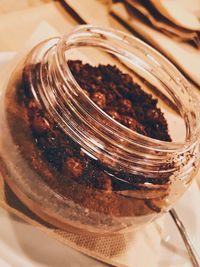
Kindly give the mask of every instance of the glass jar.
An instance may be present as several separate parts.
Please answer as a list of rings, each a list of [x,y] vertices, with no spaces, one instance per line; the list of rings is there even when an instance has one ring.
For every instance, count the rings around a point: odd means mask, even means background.
[[[173,65],[157,52],[141,41],[134,37],[115,30],[95,27],[86,25],[77,27],[68,35],[61,38],[52,38],[37,45],[26,57],[22,59],[14,70],[4,91],[1,98],[1,105],[0,122],[2,131],[0,140],[1,170],[2,175],[8,185],[21,201],[32,211],[46,221],[58,227],[75,232],[79,231],[103,234],[127,231],[138,228],[147,223],[152,221],[170,209],[175,202],[179,199],[189,186],[196,173],[199,161],[200,111],[199,105],[187,81]],[[95,104],[83,89],[73,75],[68,62],[76,59],[96,66],[100,64],[110,64],[116,66],[131,77],[141,86],[144,91],[150,92],[157,101],[167,121],[171,142],[154,139],[132,130],[120,123]],[[90,83],[90,77],[85,77],[85,82]],[[74,170],[73,178],[69,174]]]

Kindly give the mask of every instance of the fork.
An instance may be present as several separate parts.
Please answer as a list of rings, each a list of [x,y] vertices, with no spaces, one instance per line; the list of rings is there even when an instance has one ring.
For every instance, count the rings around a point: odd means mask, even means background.
[[[196,250],[190,237],[183,223],[179,217],[175,209],[171,209],[169,212],[178,229],[180,234],[182,238],[189,255],[189,256],[194,267],[200,267],[200,256]]]

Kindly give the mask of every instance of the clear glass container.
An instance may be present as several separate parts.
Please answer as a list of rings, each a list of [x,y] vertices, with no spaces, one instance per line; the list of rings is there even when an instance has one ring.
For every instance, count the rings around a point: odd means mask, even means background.
[[[1,174],[11,189],[24,204],[37,215],[49,223],[66,230],[104,234],[127,231],[140,227],[154,220],[169,210],[188,188],[197,172],[199,159],[200,115],[200,108],[189,84],[176,68],[160,54],[138,39],[118,31],[86,25],[77,27],[68,35],[60,38],[52,38],[39,44],[15,67],[7,85],[4,89],[1,99],[0,119],[1,135],[0,142]],[[94,66],[100,64],[117,66],[123,73],[128,73],[143,90],[151,94],[158,102],[158,106],[162,111],[167,121],[171,142],[154,139],[132,130],[123,125],[107,114],[89,98],[73,75],[68,64],[69,60],[81,60]],[[72,146],[76,151],[81,168],[74,165],[73,158],[71,163],[79,178],[71,179],[63,166],[63,157],[70,155]],[[90,162],[94,169],[87,171],[87,162]],[[85,77],[88,84],[90,77]],[[38,135],[34,136],[35,130]]]

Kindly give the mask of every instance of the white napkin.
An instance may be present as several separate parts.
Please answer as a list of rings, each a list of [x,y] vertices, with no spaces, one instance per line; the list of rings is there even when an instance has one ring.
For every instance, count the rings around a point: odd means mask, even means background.
[[[129,15],[126,9],[123,4],[118,3],[113,6],[112,12],[125,21],[141,36],[155,47],[164,54],[176,64],[179,68],[183,70],[185,74],[191,78],[199,87],[200,85],[200,50],[198,50],[185,43],[180,43],[176,42],[172,39],[161,33],[153,29],[142,22],[135,17]]]
[[[181,5],[186,9],[194,14],[198,17],[200,16],[200,0],[189,0],[191,1],[185,0],[174,0],[172,1],[180,5]]]
[[[185,7],[185,6],[175,1],[163,0],[150,0],[160,13],[174,23],[179,26],[189,30],[200,31],[200,23],[196,15]]]

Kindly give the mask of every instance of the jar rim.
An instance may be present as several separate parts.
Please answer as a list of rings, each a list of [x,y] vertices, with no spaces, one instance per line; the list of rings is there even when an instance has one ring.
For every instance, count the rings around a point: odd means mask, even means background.
[[[200,109],[197,101],[192,91],[191,85],[189,83],[173,64],[161,54],[153,48],[141,40],[135,37],[130,34],[122,32],[116,29],[99,27],[91,25],[82,25],[74,28],[74,30],[59,41],[58,46],[58,60],[60,65],[62,66],[63,78],[65,80],[64,72],[65,74],[66,72],[68,77],[82,95],[85,101],[94,108],[101,114],[114,124],[124,130],[119,132],[119,136],[120,138],[123,131],[129,138],[128,139],[124,137],[127,141],[134,142],[137,140],[137,144],[148,147],[149,149],[153,149],[157,151],[175,152],[179,151],[183,152],[187,148],[191,146],[198,141],[200,134]],[[75,79],[66,61],[65,54],[67,42],[76,42],[76,38],[86,36],[95,39],[97,35],[101,40],[105,40],[107,36],[114,38],[118,45],[121,43],[125,43],[130,46],[132,41],[137,47],[143,50],[151,56],[153,61],[157,63],[161,66],[161,63],[165,65],[165,71],[175,72],[174,77],[170,77],[169,82],[173,78],[173,79],[180,91],[184,91],[187,95],[190,100],[190,103],[196,108],[193,108],[193,114],[188,114],[183,110],[187,107],[182,107],[184,114],[184,122],[188,125],[190,129],[186,138],[183,142],[179,142],[175,141],[169,142],[151,138],[152,137],[145,136],[134,131],[129,129],[109,116],[88,97],[83,93],[83,90]],[[176,101],[178,100],[180,105],[184,104],[178,96],[174,88],[170,87],[172,97],[176,97]],[[88,42],[88,47],[92,44]],[[87,46],[87,43],[83,44]],[[172,73],[168,73],[169,76]],[[126,53],[124,56],[127,57]],[[129,137],[132,136],[133,139]],[[110,46],[112,47],[112,43]],[[194,115],[196,116],[194,119]]]

